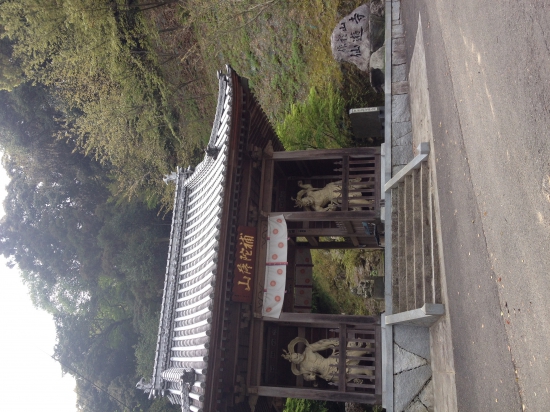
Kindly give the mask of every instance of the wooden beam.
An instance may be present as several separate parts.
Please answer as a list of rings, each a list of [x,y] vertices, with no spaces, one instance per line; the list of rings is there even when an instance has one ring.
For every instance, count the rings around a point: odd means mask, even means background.
[[[261,319],[251,318],[251,327],[249,339],[249,347],[247,371],[247,376],[246,381],[247,387],[251,387],[258,386],[261,381],[261,371],[263,352],[263,345],[264,323]]]
[[[375,191],[374,182],[366,182],[366,184],[362,185],[361,184],[357,185],[354,185],[354,188],[348,190],[348,193],[358,193],[367,192],[371,192]],[[355,200],[355,196],[354,195],[354,199],[351,200]]]
[[[367,160],[363,159],[359,160],[350,160],[349,163],[351,165],[358,164],[363,165],[367,163],[373,163],[375,158],[373,155],[372,160]],[[336,165],[341,165],[342,163],[342,161],[337,161],[333,163]]]
[[[313,236],[306,236],[306,238],[309,244],[314,248],[319,246],[319,242],[318,238],[317,238]]]
[[[367,248],[360,244],[357,248],[353,243],[347,242],[319,242],[318,246],[313,246],[308,242],[296,242],[296,248],[299,249],[344,249]],[[376,249],[380,249],[377,246]]]
[[[355,388],[370,389],[374,389],[375,387],[375,385],[371,384],[359,384],[347,383],[347,387],[350,388]],[[366,379],[368,378],[364,375],[354,375],[352,376],[357,376],[358,379]]]
[[[257,236],[258,246],[255,265],[256,269],[256,275],[253,281],[253,300],[251,306],[251,316],[249,342],[249,351],[247,377],[247,387],[259,385],[261,381],[261,368],[263,332],[263,327],[264,323],[261,320],[261,314],[263,299],[263,291],[266,267],[265,263],[267,247],[266,235],[268,229],[268,225],[265,219],[260,218],[257,227]],[[264,187],[265,180],[263,179],[265,170],[262,170],[262,181],[261,186]]]
[[[354,167],[350,169],[353,171],[375,171],[375,166],[371,166],[373,167]],[[341,167],[343,168],[335,168],[334,171],[343,171],[345,166]],[[355,177],[355,175],[352,176]],[[373,162],[374,164],[374,159]]]
[[[276,397],[306,399],[328,401],[345,402],[362,403],[374,405],[381,404],[381,396],[366,393],[354,392],[341,392],[333,390],[329,390],[306,388],[285,387],[263,386],[257,386],[257,393],[259,396]],[[252,393],[256,390],[256,388],[250,388],[248,392]]]
[[[382,367],[383,369],[382,360],[382,331],[380,326],[377,326],[375,332],[375,346],[377,349],[375,353],[376,360],[375,363],[375,394],[381,396],[383,391],[382,384]]]
[[[363,210],[359,211],[336,211],[318,212],[314,211],[282,212],[285,220],[290,221],[364,221],[373,221],[379,217],[377,211],[367,210]],[[277,212],[275,213],[269,213],[269,215],[277,215],[281,213]]]
[[[343,155],[349,155],[355,158],[360,157],[365,157],[380,154],[380,147],[366,147],[364,148],[329,149],[317,150],[310,150],[275,152],[273,154],[273,158],[275,161],[296,160],[309,160],[332,159],[341,159]]]
[[[225,345],[226,351],[226,363],[229,358],[232,355],[230,364],[229,365],[227,373],[232,375],[231,380],[225,382],[234,385],[237,381],[237,376],[239,373],[238,367],[239,363],[239,348],[241,339],[240,328],[238,329],[233,329],[233,332],[229,342]],[[232,306],[230,314],[231,316],[231,326],[240,325],[242,307],[246,304],[236,303],[238,302],[232,302],[230,306]],[[233,405],[234,401],[234,397],[229,397],[227,400],[230,405]],[[249,345],[249,342],[245,343]]]
[[[375,379],[375,377],[371,375],[352,374],[348,374],[347,377],[348,379],[352,378],[353,379],[357,378],[358,379],[369,380],[371,381]],[[374,388],[374,385],[372,385],[372,388]],[[348,383],[347,385],[349,386],[350,384]]]
[[[341,178],[341,174],[335,175],[312,175],[314,176],[303,174],[305,175],[299,176],[289,176],[288,175],[287,180],[303,180],[310,179],[308,180],[327,179],[339,179]],[[362,174],[354,174],[353,177],[356,178],[360,177],[363,178],[373,178],[374,180],[375,175],[375,171],[373,167],[373,171],[372,173]],[[367,182],[367,180],[362,180],[362,182]]]
[[[342,168],[340,169],[342,172],[342,179],[341,206],[341,211],[348,211],[349,205],[349,155],[344,155],[342,158]],[[350,232],[353,233],[353,227]],[[348,226],[345,227],[348,228]],[[348,231],[349,233],[349,228]]]
[[[354,235],[355,233],[355,231],[351,222],[349,221],[344,221],[344,225],[347,231],[348,235]],[[359,247],[360,245],[358,240],[357,237],[353,236],[351,236],[351,239],[352,243],[355,247]]]
[[[265,156],[262,162],[262,179],[260,197],[260,205],[261,211],[266,212],[266,213],[271,212],[272,197],[273,189],[274,163],[272,159]]]
[[[367,361],[375,361],[375,357],[371,356],[348,356],[347,359],[351,360],[355,360],[362,361],[362,360]],[[374,367],[368,366],[365,367],[370,368],[374,370]],[[374,353],[374,351],[369,352],[372,353]],[[348,342],[350,342],[349,339]]]
[[[355,248],[363,249],[367,249],[378,250],[384,248],[378,244],[373,236],[368,236],[365,234],[356,234],[351,235],[345,234],[341,236],[345,238],[354,236],[360,239],[360,244],[356,247],[353,242],[345,241],[341,242],[335,241],[329,241],[319,242],[319,245],[317,247],[313,247],[307,242],[297,242],[293,245],[298,249],[310,248],[311,249],[357,249]]]
[[[303,387],[304,379],[303,380],[303,375],[300,375],[296,376],[296,386],[299,387]],[[305,328],[306,327],[302,326],[298,328],[298,337],[305,338]],[[301,342],[298,346],[297,350],[301,353],[303,353],[304,347],[305,345]]]
[[[283,302],[283,306],[282,311],[287,312],[293,312],[294,310],[295,297],[293,293],[296,281],[296,273],[295,260],[296,250],[293,244],[292,246],[289,238],[289,243],[287,257],[287,263],[288,261],[286,276],[286,290],[293,292],[289,293],[286,293]],[[261,294],[261,295],[263,299],[263,294]]]
[[[248,220],[249,209],[249,205],[251,189],[252,167],[252,161],[248,158],[244,158],[242,165],[242,177],[240,189],[240,195],[238,216],[237,225],[247,226]]]
[[[338,375],[338,388],[339,392],[346,392],[346,366],[347,344],[347,326],[344,322],[339,325],[339,344]]]
[[[330,323],[335,327],[339,327],[340,323],[345,323],[349,325],[362,324],[380,324],[380,316],[343,315],[330,314],[308,313],[292,313],[282,312],[278,319],[267,317],[262,318],[264,322],[273,322],[278,323],[293,324],[297,326],[306,326],[315,327],[317,323],[323,323],[325,324]]]
[[[343,237],[347,236],[348,232],[342,229],[338,228],[302,228],[292,229],[288,228],[287,231],[289,237],[301,237],[314,236],[329,237],[333,236],[338,237]]]

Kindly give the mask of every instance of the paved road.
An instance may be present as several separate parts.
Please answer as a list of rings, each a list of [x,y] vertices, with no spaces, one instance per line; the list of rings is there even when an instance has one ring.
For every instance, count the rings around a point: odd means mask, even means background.
[[[550,411],[550,177],[550,4],[544,1],[523,2],[496,0],[404,0],[401,5],[409,60],[412,55],[420,15],[425,49],[441,213],[443,245],[452,332],[458,403],[459,411]]]

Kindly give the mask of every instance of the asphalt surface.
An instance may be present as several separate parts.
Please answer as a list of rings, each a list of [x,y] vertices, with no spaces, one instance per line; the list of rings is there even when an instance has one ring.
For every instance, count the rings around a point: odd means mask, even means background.
[[[404,0],[401,5],[409,63],[412,56],[420,15],[423,32],[436,162],[449,311],[451,319],[458,411],[550,411],[550,254],[550,2],[482,1]]]

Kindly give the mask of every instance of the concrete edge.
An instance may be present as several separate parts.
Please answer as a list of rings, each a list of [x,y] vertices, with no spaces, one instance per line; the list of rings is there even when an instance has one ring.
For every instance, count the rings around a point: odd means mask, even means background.
[[[432,155],[428,159],[431,177],[431,194],[433,198],[433,203],[435,219],[434,227],[438,245],[442,303],[447,305],[445,314],[440,317],[440,322],[435,323],[430,329],[430,337],[432,377],[434,394],[434,411],[439,412],[454,412],[458,411],[454,361],[454,352],[452,338],[452,325],[450,314],[445,261],[445,255],[443,249],[442,224],[439,197],[436,155],[433,138],[433,124],[428,137]],[[418,30],[417,36],[423,36],[424,28],[419,13]],[[437,347],[449,345],[445,352],[444,360],[441,356],[441,349]],[[431,117],[431,107],[428,94],[428,109]]]
[[[418,145],[417,150],[419,154],[410,162],[406,165],[391,179],[386,183],[384,191],[387,192],[396,187],[407,175],[411,173],[411,171],[420,167],[421,163],[427,160],[430,150],[430,144],[427,142],[423,142]]]
[[[437,367],[437,362],[434,358],[433,347],[435,340],[435,334],[430,333],[431,337],[432,356],[432,377],[434,388],[434,406],[436,412],[457,412],[458,408],[454,361],[454,353],[452,341],[452,325],[450,317],[449,308],[447,308],[446,312],[442,317],[446,325],[446,331],[448,335],[446,342],[451,345],[450,358],[446,360],[450,365],[450,370],[439,371]],[[441,290],[441,296],[444,304],[449,302],[446,277],[446,270],[443,249],[443,245],[441,213],[439,197],[436,158],[433,139],[433,134],[430,137],[430,144],[433,154],[429,160],[432,187],[433,205],[435,209],[435,224],[438,246],[440,270]]]
[[[384,169],[382,172],[384,183],[391,179],[392,164],[391,153],[392,119],[391,89],[392,79],[392,0],[385,0],[385,41],[386,45],[385,52],[385,120],[384,129],[385,133],[384,152]],[[382,322],[383,327],[382,334],[382,406],[389,412],[393,412],[394,395],[393,390],[393,327]],[[381,192],[385,205],[384,209],[385,245],[385,313],[391,315],[393,310],[391,299],[392,284],[391,249],[392,240],[391,229],[391,192]],[[385,319],[385,314],[382,319]]]
[[[435,304],[427,303],[421,308],[408,311],[396,314],[385,316],[386,325],[397,325],[395,324],[424,327],[431,327],[439,318],[445,314],[445,306],[442,304]]]
[[[386,145],[384,143],[381,145],[380,160],[381,172],[380,185],[380,189],[381,197],[382,199],[385,192],[384,189],[386,181],[385,177],[386,163]],[[384,206],[380,206],[380,218],[382,223],[386,222],[385,221],[385,198],[384,200]]]

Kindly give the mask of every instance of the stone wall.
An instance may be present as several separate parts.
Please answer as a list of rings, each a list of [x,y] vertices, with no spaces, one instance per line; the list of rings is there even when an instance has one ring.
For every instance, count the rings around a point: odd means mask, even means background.
[[[431,364],[429,328],[400,325],[395,325],[393,329],[394,333],[394,412],[430,412],[434,410],[432,375]]]
[[[429,412],[434,410],[429,328],[395,325],[393,329],[393,412]],[[405,44],[405,33],[401,18],[400,0],[392,1],[391,31],[392,51],[391,80],[391,102],[392,106],[391,145],[392,176],[414,158],[411,116],[409,94],[409,70],[407,63]]]
[[[401,18],[400,1],[392,1],[392,26],[391,30],[392,44],[392,83],[391,87],[392,105],[392,176],[413,159],[412,132],[409,98],[408,68],[407,66],[404,34],[404,29]]]

